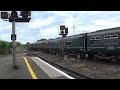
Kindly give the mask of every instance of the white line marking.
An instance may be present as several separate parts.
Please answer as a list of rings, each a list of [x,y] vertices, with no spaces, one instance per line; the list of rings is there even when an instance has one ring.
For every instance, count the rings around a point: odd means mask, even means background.
[[[50,67],[62,74],[67,77],[71,79],[76,79],[72,77],[60,70],[47,63],[41,59],[37,57],[36,58]]]

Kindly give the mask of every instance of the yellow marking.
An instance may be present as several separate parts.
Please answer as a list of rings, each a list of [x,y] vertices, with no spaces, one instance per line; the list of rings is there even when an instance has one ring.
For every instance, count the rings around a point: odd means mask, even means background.
[[[28,61],[25,57],[23,57],[25,61],[29,71],[33,79],[37,79],[37,77],[31,67]]]

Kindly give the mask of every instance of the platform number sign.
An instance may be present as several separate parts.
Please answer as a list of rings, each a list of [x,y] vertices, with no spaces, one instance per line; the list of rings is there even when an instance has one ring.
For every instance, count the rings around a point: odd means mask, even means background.
[[[15,41],[16,39],[16,34],[12,34],[11,36],[11,40]]]

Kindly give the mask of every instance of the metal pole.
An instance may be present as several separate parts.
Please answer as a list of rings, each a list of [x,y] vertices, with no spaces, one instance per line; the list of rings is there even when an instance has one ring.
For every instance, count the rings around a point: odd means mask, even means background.
[[[63,33],[62,35],[62,57],[63,55]]]
[[[84,54],[85,60],[85,64],[87,67],[87,62],[86,51],[86,40],[85,42],[86,35],[84,33]]]
[[[12,42],[12,49],[13,61],[13,68],[16,69],[16,60],[15,53],[16,43],[13,39]],[[15,21],[13,21],[12,24],[12,34],[15,34]]]

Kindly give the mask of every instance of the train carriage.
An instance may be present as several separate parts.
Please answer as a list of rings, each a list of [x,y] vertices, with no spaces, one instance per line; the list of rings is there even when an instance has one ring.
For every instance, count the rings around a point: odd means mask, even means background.
[[[80,53],[79,54],[83,53],[84,47],[84,34],[81,34],[77,35],[71,36],[64,38],[64,51],[68,53],[74,53],[72,54],[76,53]]]
[[[52,39],[50,40],[49,41],[49,52],[55,53],[59,53],[61,49],[61,42],[60,44],[61,39]]]
[[[82,57],[84,57],[85,53],[89,54],[88,55],[88,57],[93,57],[97,55],[98,56],[102,56],[103,58],[108,56],[110,60],[112,58],[116,58],[120,57],[120,27],[115,27],[117,28],[111,28],[107,29],[99,30],[93,32],[80,34],[66,37],[64,37],[63,42],[63,48],[64,54],[74,54],[78,55],[78,54]],[[61,53],[62,49],[61,47],[62,43],[62,38],[57,38],[55,39],[51,39],[39,42],[40,43],[36,43],[30,44],[32,45],[28,47],[33,49],[30,50],[34,50],[41,49],[39,50],[44,51],[52,53]]]
[[[93,55],[95,54],[109,56],[119,56],[120,52],[120,27],[116,27],[118,28],[113,28],[101,30],[94,32],[89,33],[87,36],[87,52],[88,50],[89,55]]]

